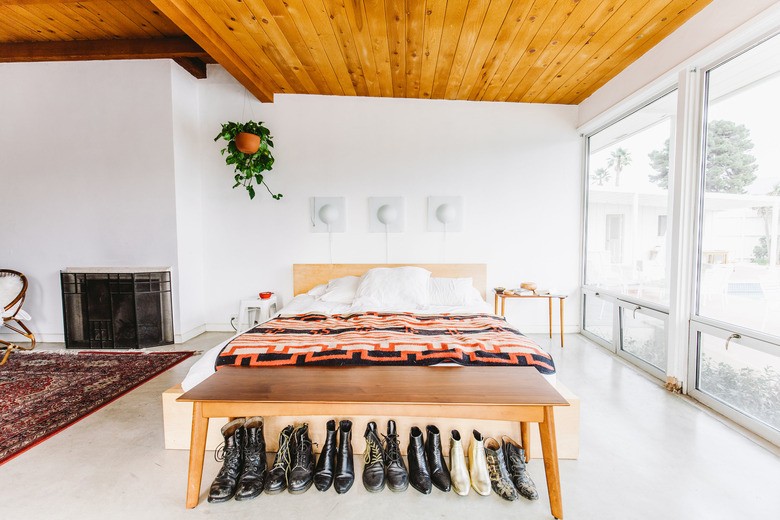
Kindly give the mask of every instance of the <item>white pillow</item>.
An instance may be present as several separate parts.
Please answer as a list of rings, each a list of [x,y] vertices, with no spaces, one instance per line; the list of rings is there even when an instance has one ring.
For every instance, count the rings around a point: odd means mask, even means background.
[[[360,282],[360,278],[355,276],[344,276],[346,277],[337,278],[329,281],[325,291],[319,298],[320,301],[351,304],[355,297],[356,291]]]
[[[472,278],[447,278],[431,277],[428,284],[429,292],[429,303],[433,306],[463,306],[472,304],[483,301],[478,291],[473,286],[473,282]]]
[[[319,298],[320,297],[326,292],[328,284],[321,284],[316,286],[307,292],[306,294],[315,298]]]
[[[355,306],[376,308],[391,307],[396,308],[400,307],[414,310],[426,307],[429,302],[429,295],[428,284],[431,273],[423,268],[407,266],[395,268],[375,268],[368,271],[361,277],[354,301]]]
[[[0,311],[18,296],[23,286],[23,282],[21,278],[17,276],[0,276]]]

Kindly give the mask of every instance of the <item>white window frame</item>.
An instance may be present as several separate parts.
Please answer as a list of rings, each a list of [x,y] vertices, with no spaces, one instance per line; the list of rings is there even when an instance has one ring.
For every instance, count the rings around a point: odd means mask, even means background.
[[[616,354],[622,358],[638,366],[652,375],[664,381],[667,375],[664,371],[641,358],[623,349],[624,330],[623,323],[623,316],[627,311],[633,315],[640,314],[662,321],[664,325],[664,329],[668,337],[668,314],[657,310],[639,305],[630,300],[624,299],[618,299],[616,308],[617,312],[617,317],[615,328],[618,333],[615,348]],[[664,352],[668,364],[669,346],[668,341],[664,344]]]
[[[617,297],[607,294],[597,289],[583,287],[581,292],[582,294],[581,307],[582,311],[581,324],[581,333],[590,340],[611,351],[616,352],[615,338],[617,338],[615,325],[617,321]],[[613,341],[611,342],[589,331],[585,328],[586,324],[586,299],[589,297],[602,299],[612,305],[612,335]]]
[[[678,94],[678,114],[675,128],[679,128],[679,88],[676,83],[668,85],[659,92],[624,112],[619,116],[583,135],[583,189],[581,257],[581,304],[580,329],[583,335],[661,380],[666,381],[666,375],[656,367],[631,354],[622,351],[622,331],[621,308],[628,306],[633,310],[637,306],[644,310],[653,312],[654,315],[663,316],[667,338],[667,368],[669,364],[669,306],[634,296],[591,285],[586,285],[588,208],[589,182],[588,184],[590,139],[594,135],[677,90]],[[612,344],[596,335],[585,330],[585,299],[588,294],[602,298],[613,303],[613,340]],[[674,214],[672,184],[670,183],[667,219]],[[674,255],[673,245],[669,241],[674,238],[667,232],[666,238],[671,250]],[[670,136],[670,147],[675,143],[676,133]],[[670,181],[674,180],[674,169],[670,167]],[[668,279],[672,273],[667,273]]]

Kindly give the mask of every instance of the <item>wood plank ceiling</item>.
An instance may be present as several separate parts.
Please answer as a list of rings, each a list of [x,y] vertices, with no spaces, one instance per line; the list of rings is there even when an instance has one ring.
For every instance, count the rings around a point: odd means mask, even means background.
[[[97,48],[105,47],[119,57],[129,57],[136,45],[140,57],[154,57],[152,44],[170,46],[171,57],[214,58],[261,101],[271,101],[276,93],[578,104],[711,2],[707,0],[124,0],[0,0],[0,61],[26,61],[57,58],[53,49],[34,52],[35,46],[69,41],[89,50],[89,40],[102,42]]]

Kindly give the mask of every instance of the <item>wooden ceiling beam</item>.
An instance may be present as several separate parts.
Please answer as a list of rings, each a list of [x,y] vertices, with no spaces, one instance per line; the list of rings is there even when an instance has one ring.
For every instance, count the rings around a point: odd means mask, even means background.
[[[172,60],[197,79],[207,79],[207,66],[205,62],[199,58],[181,57],[176,58]]]
[[[277,89],[275,83],[269,79],[260,77],[256,72],[257,68],[253,63],[250,67],[235,51],[233,45],[227,43],[212,26],[208,24],[197,10],[185,0],[151,0],[153,4],[196,42],[213,58],[221,65],[238,81],[261,102],[273,102],[273,94]]]
[[[184,38],[113,40],[90,40],[2,43],[0,47],[0,62],[29,62],[131,59],[151,59],[185,57],[193,57],[207,59],[207,53],[190,39]]]

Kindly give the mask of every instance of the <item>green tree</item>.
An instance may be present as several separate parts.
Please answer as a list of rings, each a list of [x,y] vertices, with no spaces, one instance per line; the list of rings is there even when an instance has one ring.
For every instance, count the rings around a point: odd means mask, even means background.
[[[713,120],[707,126],[707,137],[705,191],[709,192],[741,194],[746,192],[745,188],[755,181],[758,165],[755,158],[750,152],[754,145],[750,138],[750,131],[743,125],[738,125],[732,121],[720,120]],[[650,166],[659,173],[649,175],[649,180],[664,188],[668,188],[669,162],[669,142],[667,139],[662,150],[656,150],[647,155],[650,159]]]
[[[655,150],[649,153],[648,156],[650,160],[650,166],[659,173],[655,174],[650,174],[648,179],[652,182],[658,184],[659,187],[667,189],[668,187],[669,163],[670,159],[669,154],[669,146],[670,142],[667,138],[661,151]]]
[[[612,152],[608,161],[608,165],[615,173],[615,186],[619,186],[620,182],[620,174],[626,166],[628,166],[631,162],[631,153],[621,147]]]
[[[596,183],[600,186],[602,186],[604,182],[608,182],[611,177],[607,169],[602,167],[595,170],[591,177],[593,183]]]
[[[772,206],[753,207],[762,219],[764,224],[765,236],[759,238],[759,244],[753,248],[753,257],[752,261],[761,265],[765,265],[769,263],[769,256],[768,243],[771,236],[771,225],[773,217]],[[780,196],[780,181],[774,185],[772,190],[766,194],[770,196]]]

